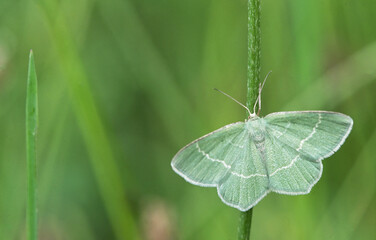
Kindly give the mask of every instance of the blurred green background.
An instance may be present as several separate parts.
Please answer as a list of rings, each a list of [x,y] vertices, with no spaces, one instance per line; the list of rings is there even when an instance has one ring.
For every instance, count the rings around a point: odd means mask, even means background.
[[[158,0],[67,1],[49,0],[0,0],[0,239],[25,239],[26,175],[25,144],[25,98],[28,56],[30,48],[34,50],[39,87],[38,193],[40,239],[138,239],[154,240],[171,239],[236,239],[239,211],[222,204],[214,188],[202,188],[189,184],[171,170],[170,162],[174,154],[187,143],[226,124],[245,119],[244,109],[212,89],[216,87],[245,103],[246,85],[246,38],[247,0]],[[324,161],[325,168],[321,179],[309,195],[293,196],[270,194],[254,208],[251,239],[376,239],[376,233],[376,30],[376,1],[310,0],[262,0],[262,76],[273,70],[264,89],[262,115],[282,110],[326,110],[346,113],[354,119],[353,131],[338,153]]]

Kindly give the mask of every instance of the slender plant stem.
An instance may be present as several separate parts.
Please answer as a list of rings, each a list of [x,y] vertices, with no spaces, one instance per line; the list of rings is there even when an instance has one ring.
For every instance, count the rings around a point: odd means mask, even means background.
[[[37,186],[36,181],[36,139],[38,116],[37,88],[37,79],[35,69],[33,53],[34,52],[30,51],[28,73],[27,86],[26,109],[26,148],[27,170],[27,238],[29,240],[37,240],[38,236],[37,229],[37,213],[36,204],[37,194],[36,190]]]
[[[246,104],[248,108],[252,110],[258,94],[258,89],[260,81],[260,74],[261,66],[260,62],[261,44],[260,15],[260,0],[248,0],[248,55],[247,78],[247,100]]]
[[[260,81],[260,72],[261,68],[260,59],[261,45],[260,14],[260,0],[248,0],[248,54],[247,77],[247,100],[246,104],[248,108],[252,110],[255,102],[257,98]],[[249,240],[250,236],[253,208],[245,212],[241,212],[240,215],[238,231],[238,240]]]
[[[253,208],[251,208],[251,209],[245,212],[241,212],[239,220],[238,236],[238,240],[248,240],[250,236],[251,224],[252,220],[252,216]]]

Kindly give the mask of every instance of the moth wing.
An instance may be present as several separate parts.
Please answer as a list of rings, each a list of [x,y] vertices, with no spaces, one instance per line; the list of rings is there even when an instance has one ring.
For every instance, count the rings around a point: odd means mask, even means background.
[[[322,172],[322,165],[321,160],[330,156],[339,149],[351,131],[353,124],[353,120],[348,116],[340,113],[321,111],[300,111],[296,112],[278,112],[267,115],[264,119],[266,123],[266,133],[267,165],[270,184],[270,189],[275,192],[286,194],[305,194],[309,193],[314,184],[320,179]]]
[[[247,210],[253,206],[266,195],[268,186],[267,174],[260,155],[254,144],[250,144],[249,134],[244,122],[240,122],[228,125],[190,143],[176,154],[171,163],[173,169],[186,180],[195,185],[211,187],[217,187],[218,194],[223,202],[242,211]]]
[[[173,158],[171,165],[174,171],[180,175],[189,182],[196,185],[203,186],[212,187],[216,186],[229,169],[235,158],[230,156],[234,154],[240,154],[236,152],[241,143],[237,146],[233,141],[238,141],[242,136],[244,128],[244,122],[231,123],[196,140],[187,145],[178,152]]]

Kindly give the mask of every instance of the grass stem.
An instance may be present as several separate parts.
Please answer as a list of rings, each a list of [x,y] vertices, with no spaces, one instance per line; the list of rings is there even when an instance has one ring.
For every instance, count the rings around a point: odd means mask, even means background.
[[[253,106],[257,98],[258,93],[258,89],[260,81],[260,74],[261,66],[260,62],[261,48],[261,40],[260,17],[260,0],[248,0],[248,54],[247,77],[247,100],[246,104],[249,109],[253,109]]]
[[[27,211],[26,215],[27,219],[27,240],[35,240],[38,238],[37,227],[37,209],[36,205],[37,195],[36,187],[37,189],[36,176],[36,138],[38,118],[37,86],[37,79],[35,69],[33,52],[30,50],[28,71],[27,86],[26,109],[26,149],[27,171]]]
[[[238,236],[238,240],[248,240],[250,236],[251,225],[252,219],[253,208],[251,208],[251,209],[245,212],[241,212],[239,220]]]
[[[261,47],[260,10],[260,0],[248,0],[248,54],[247,77],[247,100],[246,104],[249,109],[253,109],[253,106],[258,96],[258,90],[260,82],[260,75],[261,65],[260,63]],[[253,208],[245,212],[241,212],[240,215],[238,231],[238,240],[248,240],[250,237],[251,224],[252,220]]]

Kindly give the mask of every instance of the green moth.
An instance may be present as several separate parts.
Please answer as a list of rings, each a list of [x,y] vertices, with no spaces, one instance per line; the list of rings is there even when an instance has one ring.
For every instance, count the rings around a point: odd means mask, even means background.
[[[227,125],[200,138],[187,145],[174,156],[171,165],[173,170],[189,182],[196,185],[206,187],[216,187],[220,198],[226,204],[242,211],[246,211],[253,207],[270,192],[292,195],[308,194],[321,177],[323,169],[322,160],[330,156],[339,149],[351,131],[354,121],[348,116],[340,113],[324,111],[296,111],[272,113],[262,118],[247,109],[251,116],[243,122],[238,122]],[[260,106],[260,95],[258,101]]]

